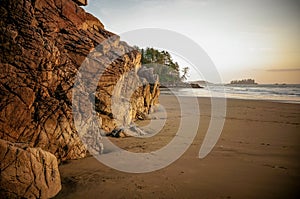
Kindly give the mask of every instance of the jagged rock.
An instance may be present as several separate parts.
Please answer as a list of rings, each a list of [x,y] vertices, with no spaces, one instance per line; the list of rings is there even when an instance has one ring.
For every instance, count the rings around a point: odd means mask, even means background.
[[[60,189],[59,175],[55,155],[58,161],[81,158],[86,156],[88,146],[91,153],[103,153],[101,135],[108,133],[119,127],[124,127],[125,131],[120,132],[119,136],[132,135],[126,131],[134,120],[144,114],[150,113],[152,108],[158,101],[159,90],[157,79],[152,75],[148,75],[142,71],[144,76],[138,76],[140,65],[141,56],[139,52],[120,40],[118,36],[106,30],[100,21],[80,7],[82,0],[0,0],[0,33],[0,121],[1,169],[0,190],[4,197],[46,198],[54,196]],[[72,100],[74,90],[74,82],[83,63],[89,63],[86,73],[92,80],[89,85],[96,85],[95,91],[83,90],[81,101],[94,99],[97,118],[85,113],[84,103],[79,109],[84,111],[79,119],[83,128],[79,130],[75,128],[73,110],[74,104]],[[103,72],[98,82],[93,79],[99,70]],[[23,145],[11,143],[25,143]],[[154,78],[154,82],[148,78]]]
[[[146,113],[151,112],[151,107],[158,102],[159,89],[157,81],[148,83],[146,78],[140,78],[137,74],[140,68],[140,53],[119,40],[119,37],[110,32],[105,30],[103,24],[93,16],[87,13],[72,0],[0,0],[0,28],[1,32],[0,39],[1,46],[0,51],[0,139],[26,143],[31,147],[39,147],[54,154],[59,161],[63,160],[80,158],[86,156],[86,150],[73,124],[72,105],[72,95],[74,80],[81,65],[88,55],[96,63],[104,67],[107,60],[119,55],[108,68],[106,68],[100,79],[95,95],[96,110],[101,118],[103,132],[110,132],[119,126],[130,125],[137,116],[137,112]],[[112,108],[112,98],[113,94],[119,102],[114,105],[116,112]],[[123,105],[122,99],[128,99],[127,107],[122,109]],[[93,63],[88,71],[93,76]],[[81,119],[85,122],[90,119],[88,115]],[[112,37],[115,38],[107,42],[103,42]],[[84,93],[90,97],[92,93]],[[131,92],[131,97],[127,94]]]
[[[6,141],[0,139],[0,187],[0,198],[50,198],[55,196],[61,189],[61,183],[57,160],[54,155],[39,148],[30,148],[23,144],[14,144],[10,142]]]
[[[144,66],[143,67],[142,66],[138,72],[139,77],[141,78],[145,78],[147,81],[148,82],[151,84],[156,84],[154,83],[158,82],[158,75],[156,74],[154,74],[154,69],[152,68],[148,68]]]
[[[144,120],[148,119],[147,115],[142,112],[137,112],[136,117],[138,117],[136,118],[140,120]]]
[[[78,5],[83,6],[87,5],[87,0],[72,0],[78,4]]]

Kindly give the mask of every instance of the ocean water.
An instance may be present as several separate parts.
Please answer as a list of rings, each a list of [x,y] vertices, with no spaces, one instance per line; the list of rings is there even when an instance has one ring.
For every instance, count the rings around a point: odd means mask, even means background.
[[[291,84],[281,85],[269,84],[247,85],[224,85],[210,84],[201,89],[195,88],[181,88],[161,89],[161,94],[169,94],[173,93],[179,96],[183,96],[206,97],[222,97],[238,99],[263,100],[275,101],[287,103],[300,103],[300,84]]]

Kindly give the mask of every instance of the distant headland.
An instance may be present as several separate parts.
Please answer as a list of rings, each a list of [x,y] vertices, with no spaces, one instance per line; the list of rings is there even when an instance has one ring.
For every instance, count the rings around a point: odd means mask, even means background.
[[[231,84],[255,84],[256,85],[257,84],[254,79],[244,79],[240,80],[234,80],[229,83]]]

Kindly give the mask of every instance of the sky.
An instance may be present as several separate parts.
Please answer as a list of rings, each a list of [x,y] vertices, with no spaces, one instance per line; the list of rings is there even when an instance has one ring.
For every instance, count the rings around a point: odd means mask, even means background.
[[[199,45],[207,54],[213,62],[222,79],[222,83],[227,83],[232,80],[248,78],[254,79],[259,83],[300,83],[300,1],[294,0],[183,0],[89,0],[88,5],[84,9],[96,16],[104,25],[107,30],[121,35],[129,31],[145,28],[157,28],[171,30],[181,34],[189,38]],[[175,57],[181,67],[189,66],[190,70],[189,75],[189,80],[196,80],[201,79],[193,70],[188,61]],[[128,43],[132,45],[138,45],[138,43]]]

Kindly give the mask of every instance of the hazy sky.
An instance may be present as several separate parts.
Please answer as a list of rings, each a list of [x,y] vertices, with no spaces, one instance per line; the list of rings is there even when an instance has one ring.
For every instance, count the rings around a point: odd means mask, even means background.
[[[300,83],[300,1],[294,0],[221,0],[139,0],[89,0],[89,4],[85,9],[99,18],[108,30],[118,34],[141,28],[162,28],[175,31],[188,37],[197,43],[204,49],[215,64],[222,78],[225,83],[234,79],[249,78],[253,78],[260,83]],[[197,79],[193,75],[193,71],[191,71],[190,79]]]

